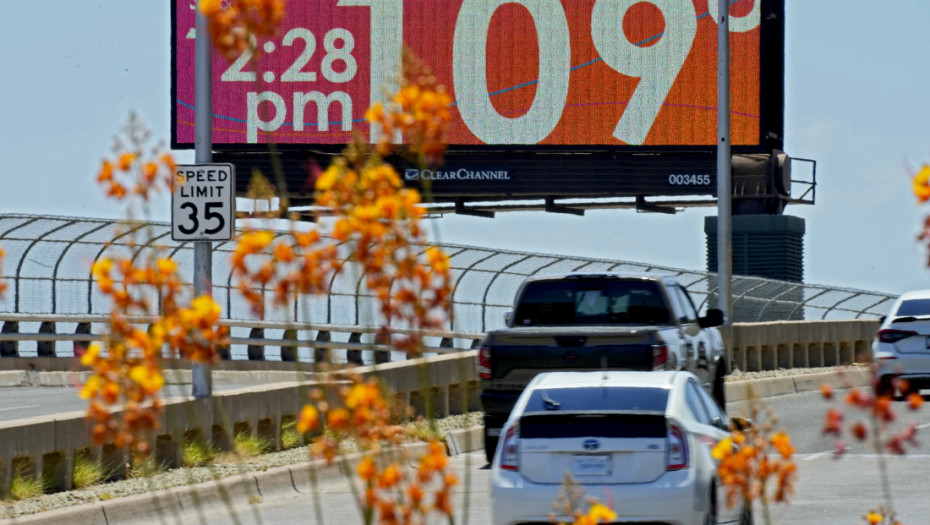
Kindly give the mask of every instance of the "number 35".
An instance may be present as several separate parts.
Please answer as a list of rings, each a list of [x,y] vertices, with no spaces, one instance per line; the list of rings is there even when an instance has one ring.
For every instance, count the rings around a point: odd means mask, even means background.
[[[217,210],[221,210],[223,206],[223,202],[214,201],[204,203],[203,210],[203,218],[204,226],[207,226],[211,221],[215,222],[215,226],[202,230],[205,235],[213,235],[223,230],[226,225],[223,215]],[[178,230],[185,235],[190,235],[199,231],[201,227],[197,204],[190,202],[186,202],[179,207],[183,210],[187,210],[188,214],[187,218],[190,226],[183,224],[178,224]]]

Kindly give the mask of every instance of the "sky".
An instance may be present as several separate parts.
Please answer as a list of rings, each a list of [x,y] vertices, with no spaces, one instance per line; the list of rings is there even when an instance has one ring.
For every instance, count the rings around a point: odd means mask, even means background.
[[[785,213],[806,219],[804,250],[806,283],[893,293],[930,286],[926,249],[915,239],[929,207],[920,207],[911,193],[909,176],[930,159],[930,31],[930,1],[907,0],[885,3],[863,0],[786,0],[786,45],[785,150],[790,156],[817,160],[816,205],[790,205]],[[3,169],[0,212],[119,219],[125,210],[105,199],[94,180],[102,158],[110,155],[113,135],[134,111],[166,146],[170,138],[170,2],[163,0],[52,0],[39,4],[17,0],[0,0],[0,165]],[[635,261],[699,271],[706,270],[704,216],[716,214],[716,208],[692,208],[674,215],[638,213],[632,210],[588,211],[584,217],[530,212],[502,213],[493,219],[450,215],[435,221],[438,241],[540,253]],[[170,203],[166,200],[153,206],[154,219],[170,221]],[[175,152],[179,163],[193,163],[192,151]]]

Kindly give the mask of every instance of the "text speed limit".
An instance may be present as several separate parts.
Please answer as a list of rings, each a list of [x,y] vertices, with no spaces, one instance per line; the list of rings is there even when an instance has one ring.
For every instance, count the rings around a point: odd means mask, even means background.
[[[197,165],[178,165],[175,173],[176,183],[172,198],[172,239],[178,241],[216,241],[231,240],[233,235],[235,212],[235,175],[234,166],[230,164],[201,164]]]

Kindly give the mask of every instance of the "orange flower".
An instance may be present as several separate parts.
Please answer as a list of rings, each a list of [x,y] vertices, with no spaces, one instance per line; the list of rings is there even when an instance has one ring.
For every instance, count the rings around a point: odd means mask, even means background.
[[[97,182],[108,182],[112,180],[113,172],[113,165],[107,160],[102,161],[102,167],[98,173]]]
[[[374,461],[371,456],[365,456],[357,467],[356,471],[359,477],[360,478],[367,483],[372,481],[376,473],[376,467]]]
[[[338,408],[328,413],[327,418],[327,425],[334,430],[340,431],[347,429],[350,418],[348,410]]]
[[[123,152],[118,158],[117,164],[117,168],[122,171],[128,171],[133,163],[137,157],[136,153],[128,152]]]
[[[394,487],[401,479],[400,469],[396,463],[392,463],[380,473],[378,480],[378,487],[384,489]]]
[[[908,407],[912,410],[917,410],[923,405],[924,401],[924,397],[917,392],[912,392],[907,396]]]
[[[303,434],[319,428],[320,424],[319,412],[316,407],[311,404],[307,404],[302,408],[297,425],[297,431]]]

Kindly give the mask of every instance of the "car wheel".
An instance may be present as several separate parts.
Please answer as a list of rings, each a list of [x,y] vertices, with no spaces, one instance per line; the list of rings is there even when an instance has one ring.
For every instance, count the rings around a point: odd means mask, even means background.
[[[485,430],[484,439],[485,453],[488,464],[492,463],[495,451],[496,450],[499,438],[498,436],[489,436]]]
[[[726,367],[725,362],[721,359],[718,363],[716,368],[712,395],[722,410],[726,411],[726,394],[725,383]]]
[[[897,399],[894,384],[894,378],[890,376],[882,376],[878,378],[878,382],[875,387],[875,396],[888,396],[894,399]]]

